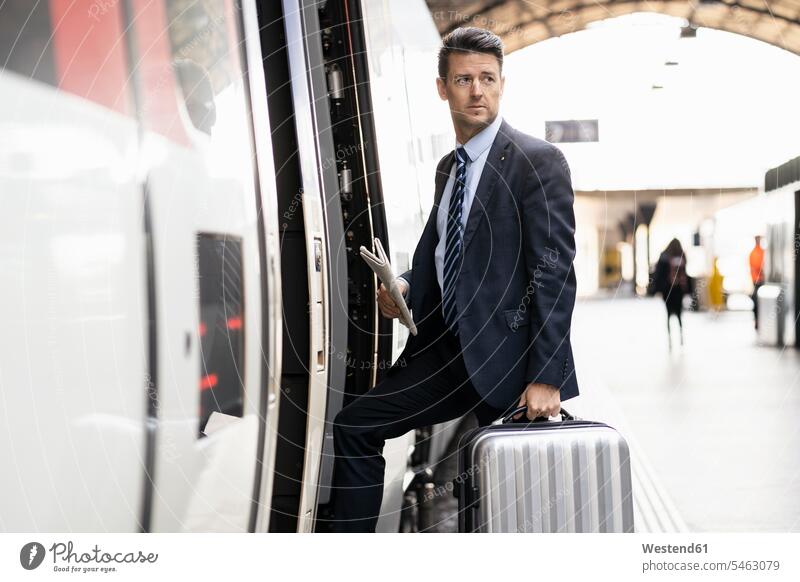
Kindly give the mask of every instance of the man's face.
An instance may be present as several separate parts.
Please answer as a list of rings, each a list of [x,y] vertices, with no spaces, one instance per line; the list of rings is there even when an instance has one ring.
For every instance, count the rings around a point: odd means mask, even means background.
[[[441,98],[448,101],[454,124],[464,130],[467,134],[472,135],[495,120],[498,114],[505,79],[501,76],[499,63],[495,55],[484,53],[467,53],[457,52],[450,55],[447,80],[437,78],[437,87]]]

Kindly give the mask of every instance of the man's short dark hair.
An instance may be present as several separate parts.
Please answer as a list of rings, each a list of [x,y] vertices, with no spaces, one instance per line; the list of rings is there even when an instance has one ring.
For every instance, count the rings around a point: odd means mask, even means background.
[[[491,54],[497,58],[501,73],[503,61],[503,43],[497,35],[487,30],[474,27],[461,27],[452,31],[444,37],[442,46],[439,51],[438,60],[438,73],[441,78],[446,80],[448,73],[449,55],[457,52],[468,53],[473,53],[477,52]]]

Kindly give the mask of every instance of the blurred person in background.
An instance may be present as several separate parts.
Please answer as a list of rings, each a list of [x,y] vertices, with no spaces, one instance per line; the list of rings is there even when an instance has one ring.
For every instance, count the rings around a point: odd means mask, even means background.
[[[680,344],[684,344],[682,321],[683,297],[691,292],[691,280],[686,271],[686,257],[679,239],[673,238],[661,255],[656,265],[653,280],[653,287],[654,293],[661,293],[667,312],[667,325],[669,346],[672,350],[672,344],[670,324],[670,320],[673,315],[677,318],[680,334]]]
[[[721,274],[718,267],[718,259],[714,257],[713,264],[712,273],[709,279],[708,288],[709,304],[712,310],[716,312],[720,311],[725,308],[724,285],[724,278]]]

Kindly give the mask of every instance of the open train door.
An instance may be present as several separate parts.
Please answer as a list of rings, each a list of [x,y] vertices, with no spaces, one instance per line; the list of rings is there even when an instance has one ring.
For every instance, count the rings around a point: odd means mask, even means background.
[[[335,156],[329,128],[329,115],[326,108],[327,90],[321,69],[312,64],[320,61],[316,5],[296,0],[258,2],[258,9],[276,175],[283,296],[283,356],[281,374],[281,407],[269,530],[277,532],[314,531],[326,427],[326,409],[341,402],[345,365],[344,358],[335,356],[346,351],[347,267],[341,246],[344,237],[336,180]]]

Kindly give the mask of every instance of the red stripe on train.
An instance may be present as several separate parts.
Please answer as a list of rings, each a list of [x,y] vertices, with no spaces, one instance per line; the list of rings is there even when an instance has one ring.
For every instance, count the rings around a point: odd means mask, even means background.
[[[97,0],[51,0],[50,9],[53,31],[54,54],[57,82],[59,88],[126,115],[133,115],[131,91],[127,83],[127,49],[122,30],[122,16],[119,3],[107,3],[102,14],[92,12]]]

